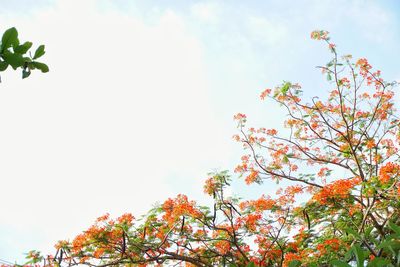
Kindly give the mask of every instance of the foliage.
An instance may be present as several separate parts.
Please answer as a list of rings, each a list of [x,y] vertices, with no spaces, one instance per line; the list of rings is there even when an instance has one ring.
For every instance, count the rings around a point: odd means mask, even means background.
[[[22,69],[22,78],[26,78],[30,76],[32,70],[37,69],[44,73],[48,72],[49,70],[48,66],[45,64],[36,60],[43,56],[45,53],[45,46],[41,45],[36,49],[32,57],[30,50],[32,46],[32,42],[26,41],[28,42],[20,43],[18,36],[18,31],[13,27],[4,32],[1,40],[0,51],[0,72],[4,71],[10,66],[15,70],[19,68]]]
[[[400,266],[400,164],[399,160],[400,124],[394,105],[394,83],[384,82],[379,70],[374,70],[365,58],[353,61],[350,55],[339,57],[326,31],[314,31],[311,38],[326,42],[333,59],[320,68],[332,89],[326,99],[315,97],[308,101],[302,100],[302,90],[299,84],[285,81],[274,89],[267,89],[262,92],[261,99],[268,98],[279,103],[287,111],[286,130],[281,133],[274,129],[246,127],[247,116],[240,113],[234,117],[238,124],[239,134],[234,136],[235,140],[242,144],[245,152],[235,170],[248,184],[270,182],[282,183],[283,187],[273,196],[262,196],[253,200],[243,200],[224,196],[231,179],[228,172],[214,173],[206,180],[203,191],[214,199],[212,207],[199,206],[184,195],[171,198],[153,209],[144,217],[137,220],[130,214],[125,214],[115,220],[106,215],[98,218],[94,225],[70,241],[60,241],[56,246],[57,251],[54,255],[43,258],[33,252],[30,258],[32,264],[42,259],[45,266],[70,266],[82,264],[101,266],[117,265],[140,266],[170,265],[183,263],[187,266],[359,266]]]

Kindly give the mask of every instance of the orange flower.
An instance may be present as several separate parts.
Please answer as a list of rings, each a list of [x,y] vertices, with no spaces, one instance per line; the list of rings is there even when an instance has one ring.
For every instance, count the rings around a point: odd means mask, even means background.
[[[253,201],[252,205],[253,205],[256,211],[262,211],[269,210],[275,205],[275,201],[269,198],[267,198],[264,196],[263,196],[257,200]]]
[[[260,214],[249,214],[244,218],[246,227],[251,231],[255,231],[257,227],[257,223],[262,217],[262,215]]]
[[[97,249],[93,252],[93,256],[98,259],[99,258],[104,255],[105,249],[103,248],[99,248]]]
[[[257,181],[259,177],[259,175],[258,177],[259,172],[255,170],[252,170],[250,173],[245,179],[246,184],[248,184],[248,185],[253,183]]]
[[[346,87],[350,87],[350,83],[349,79],[348,79],[345,77],[339,80],[339,84],[340,84]]]
[[[321,168],[317,174],[318,177],[322,177],[326,176],[327,173],[330,169],[326,167],[322,167],[324,168]]]
[[[301,260],[302,258],[301,256],[295,253],[286,253],[284,258],[284,262],[283,266],[287,267],[291,261],[296,260]]]
[[[96,219],[96,222],[100,222],[105,221],[109,219],[109,213],[104,214],[106,215],[101,216]]]
[[[277,130],[273,129],[269,129],[266,131],[268,135],[275,136],[277,134]]]
[[[220,240],[215,243],[215,247],[216,249],[220,254],[224,255],[228,253],[231,247],[229,242],[224,240]]]
[[[335,181],[325,186],[317,193],[313,196],[313,199],[321,204],[326,204],[327,202],[333,198],[336,198],[343,199],[348,197],[350,193],[354,186],[358,185],[360,182],[360,180],[357,176],[356,178],[348,179],[343,179]]]
[[[205,183],[204,188],[204,193],[209,194],[207,195],[212,195],[215,191],[217,187],[216,187],[217,185],[214,179],[211,177],[212,178],[208,178]]]
[[[261,94],[260,97],[263,101],[266,97],[267,96],[271,93],[271,89],[267,88],[269,89],[265,89]]]
[[[375,147],[376,145],[374,139],[371,139],[366,142],[366,147],[369,149],[371,149]]]
[[[58,250],[62,248],[67,245],[68,245],[68,241],[62,240],[60,242],[59,240],[55,246],[53,246],[57,249],[55,250]]]
[[[241,210],[245,210],[247,208],[252,208],[257,212],[261,212],[272,209],[276,204],[276,201],[264,195],[259,198],[259,199],[241,202],[239,205],[239,206]]]
[[[79,234],[81,235],[76,236],[72,243],[72,248],[73,252],[79,252],[83,247],[87,241],[87,239],[85,235],[83,234]]]
[[[123,224],[132,225],[132,221],[135,219],[133,215],[130,213],[126,213],[124,214],[118,218],[117,219],[118,223]]]
[[[331,238],[333,239],[328,239],[324,241],[324,245],[327,246],[329,246],[331,249],[336,251],[339,250],[340,244],[340,240],[336,238]]]
[[[246,119],[246,115],[241,113],[237,113],[234,117],[234,120],[245,120]]]
[[[172,224],[179,220],[182,215],[188,215],[186,216],[196,217],[194,218],[201,216],[201,212],[195,207],[196,203],[193,201],[189,201],[187,196],[185,195],[180,194],[174,199],[170,199],[172,198],[167,199],[163,204],[162,207],[165,213],[162,218],[167,221],[170,224]]]
[[[239,142],[241,140],[240,136],[236,134],[235,136],[234,134],[232,138],[236,141]]]
[[[379,180],[383,183],[385,184],[389,182],[391,178],[399,175],[400,165],[390,162],[380,168],[379,173]]]

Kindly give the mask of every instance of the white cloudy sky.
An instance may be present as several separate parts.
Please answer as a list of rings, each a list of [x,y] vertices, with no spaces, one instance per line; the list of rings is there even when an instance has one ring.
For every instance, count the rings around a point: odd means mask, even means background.
[[[310,30],[321,28],[330,31],[341,52],[369,58],[372,64],[383,70],[389,80],[400,79],[398,44],[400,40],[400,4],[396,1],[329,1],[178,1],[86,0],[0,0],[0,31],[16,26],[22,40],[33,40],[34,45],[45,44],[47,52],[43,59],[52,69],[48,74],[33,73],[29,79],[21,80],[20,73],[3,72],[0,87],[0,259],[11,261],[21,259],[23,252],[34,249],[50,252],[53,244],[60,239],[70,238],[92,223],[95,218],[107,212],[116,215],[126,212],[142,214],[155,202],[182,192],[202,200],[202,183],[208,172],[214,169],[233,169],[241,150],[231,139],[236,127],[231,117],[238,112],[248,113],[252,124],[277,127],[284,116],[273,104],[260,102],[258,96],[261,90],[287,80],[301,82],[307,95],[324,94],[324,82],[313,66],[325,63],[329,55],[322,44],[309,40]],[[239,183],[234,191],[271,192],[271,187],[243,189]]]

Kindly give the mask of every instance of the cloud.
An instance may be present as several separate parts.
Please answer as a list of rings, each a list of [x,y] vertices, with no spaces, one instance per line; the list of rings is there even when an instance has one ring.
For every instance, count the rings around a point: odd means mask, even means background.
[[[261,44],[270,45],[268,46],[276,45],[283,42],[287,37],[288,32],[285,26],[281,23],[275,21],[273,22],[265,18],[260,17],[250,16],[247,21],[248,31],[252,39],[256,42]]]
[[[16,26],[22,39],[45,43],[47,52],[43,59],[50,67],[51,71],[46,75],[36,72],[26,80],[20,80],[20,73],[8,72],[2,75],[3,80],[0,101],[0,122],[3,129],[0,133],[0,172],[4,189],[0,197],[2,204],[0,218],[2,231],[8,232],[2,240],[0,258],[14,260],[17,254],[32,249],[40,249],[49,252],[52,245],[59,239],[72,237],[90,224],[97,217],[108,211],[115,215],[130,211],[141,216],[153,203],[174,195],[183,188],[168,180],[175,173],[179,173],[180,178],[201,190],[203,178],[209,167],[222,164],[228,149],[226,134],[214,118],[207,94],[207,81],[201,46],[196,38],[190,35],[183,20],[171,10],[164,11],[157,21],[149,25],[137,18],[114,12],[99,11],[95,1],[79,1],[79,7],[73,1],[58,1],[55,5],[34,12],[33,16],[19,19],[1,18],[1,25]],[[195,194],[190,187],[185,193]]]
[[[375,2],[367,2],[367,4],[363,1],[354,1],[350,8],[346,10],[348,15],[354,18],[354,21],[356,21],[362,33],[368,40],[381,44],[393,40],[396,29],[393,28],[394,22],[391,12],[389,12],[383,8]]]
[[[190,9],[193,16],[203,22],[210,23],[217,23],[219,20],[220,14],[219,9],[220,9],[219,5],[215,2],[200,2],[192,5]]]

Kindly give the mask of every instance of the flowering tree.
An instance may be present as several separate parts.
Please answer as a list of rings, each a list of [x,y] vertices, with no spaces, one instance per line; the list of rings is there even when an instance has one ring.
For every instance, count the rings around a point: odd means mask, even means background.
[[[91,266],[125,265],[130,266],[153,266],[181,264],[188,266],[343,266],[400,266],[400,165],[398,152],[400,137],[400,122],[395,112],[392,87],[396,84],[382,80],[380,71],[373,69],[366,59],[359,59],[354,62],[349,54],[340,58],[326,31],[314,31],[310,37],[327,43],[333,59],[320,69],[327,77],[331,91],[326,99],[315,97],[308,101],[302,100],[302,93],[300,84],[285,82],[274,89],[267,89],[261,93],[261,99],[270,99],[279,103],[287,111],[286,130],[281,134],[274,129],[246,127],[247,116],[239,113],[235,117],[238,123],[239,134],[233,138],[243,145],[245,153],[235,171],[249,184],[273,181],[285,185],[273,196],[262,196],[253,200],[243,200],[225,197],[224,193],[230,182],[228,172],[214,173],[205,181],[204,192],[214,199],[212,207],[199,206],[184,195],[169,199],[149,212],[144,218],[137,220],[129,213],[114,220],[107,215],[98,218],[94,225],[70,241],[60,241],[56,246],[57,251],[54,255],[44,258],[34,251],[29,255],[30,263],[36,264],[44,261],[44,265],[59,266],[70,266],[84,264]]]

